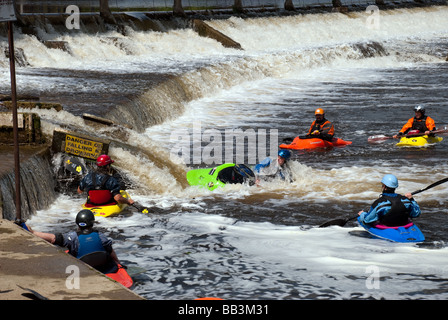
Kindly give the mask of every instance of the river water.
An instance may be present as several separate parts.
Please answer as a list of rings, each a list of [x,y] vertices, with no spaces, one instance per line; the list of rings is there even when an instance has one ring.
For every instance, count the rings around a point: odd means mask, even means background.
[[[19,36],[16,46],[22,47],[31,66],[18,68],[17,80],[21,91],[64,103],[64,112],[40,111],[47,133],[60,126],[113,139],[110,154],[133,183],[129,191],[135,200],[154,209],[147,216],[131,211],[116,217],[98,219],[98,228],[112,238],[119,258],[130,267],[139,268],[134,291],[149,299],[192,299],[204,296],[236,299],[448,299],[447,190],[445,184],[415,195],[423,213],[416,222],[427,238],[423,244],[401,244],[359,237],[361,229],[354,222],[342,227],[317,228],[321,223],[335,218],[348,217],[369,206],[379,196],[381,176],[389,172],[399,177],[399,193],[415,191],[447,176],[448,140],[426,148],[398,148],[391,139],[379,144],[366,143],[370,135],[395,134],[410,117],[416,104],[424,104],[440,130],[448,124],[447,97],[448,7],[379,11],[379,28],[372,28],[366,13],[301,15],[290,17],[270,17],[245,20],[238,18],[210,21],[211,25],[241,44],[244,50],[226,49],[214,40],[199,37],[189,29],[166,32],[130,32],[126,37],[113,33],[106,35],[47,35],[70,43],[71,53],[45,48],[33,37]],[[185,174],[189,169],[217,165],[236,155],[237,145],[224,146],[226,132],[254,132],[263,144],[243,143],[244,163],[251,165],[270,153],[284,139],[307,132],[317,106],[325,109],[327,118],[334,123],[337,137],[352,141],[350,146],[325,150],[294,152],[290,164],[294,179],[292,183],[273,181],[260,186],[230,185],[212,192],[186,185]],[[37,230],[53,232],[69,231],[84,199],[71,194],[61,194],[49,209],[40,211],[27,222]],[[123,129],[121,143],[114,129],[93,130],[86,126],[79,116],[84,112],[96,113],[130,125],[136,130]],[[2,73],[4,92],[8,87],[7,62],[3,60]],[[153,85],[169,77],[168,85]],[[110,38],[119,38],[120,48]],[[217,153],[209,153],[211,143]]]

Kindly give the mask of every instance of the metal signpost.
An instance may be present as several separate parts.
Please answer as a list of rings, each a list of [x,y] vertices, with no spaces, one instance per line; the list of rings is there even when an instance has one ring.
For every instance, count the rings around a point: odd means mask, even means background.
[[[14,0],[0,0],[0,22],[7,22],[8,26],[9,55],[10,65],[11,89],[11,95],[13,118],[14,153],[15,173],[15,179],[16,195],[15,199],[16,215],[16,221],[21,223],[21,208],[20,185],[20,161],[19,154],[18,131],[18,124],[16,90],[15,63],[13,32],[13,26],[12,22],[16,21],[16,17],[14,7]]]

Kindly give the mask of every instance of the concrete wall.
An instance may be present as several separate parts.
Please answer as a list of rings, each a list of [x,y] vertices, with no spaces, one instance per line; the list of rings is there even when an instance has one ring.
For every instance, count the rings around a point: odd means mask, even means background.
[[[41,131],[40,117],[36,114],[32,113],[24,113],[21,112],[17,114],[18,119],[18,136],[20,144],[42,143],[44,142],[44,138]],[[0,112],[0,144],[4,144],[13,145],[14,143],[13,131],[12,118],[12,112]]]

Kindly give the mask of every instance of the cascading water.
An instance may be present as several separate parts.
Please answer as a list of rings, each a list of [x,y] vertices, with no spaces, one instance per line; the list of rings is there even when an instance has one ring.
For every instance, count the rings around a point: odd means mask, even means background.
[[[37,210],[46,209],[54,202],[58,195],[55,190],[55,174],[52,169],[48,153],[43,154],[39,153],[29,158],[21,167],[20,173],[21,181],[21,202],[22,206],[21,213],[21,217],[25,220],[31,217]],[[16,220],[15,195],[15,178],[14,171],[1,177],[0,182],[0,194],[2,198],[3,214],[3,218],[10,220]]]

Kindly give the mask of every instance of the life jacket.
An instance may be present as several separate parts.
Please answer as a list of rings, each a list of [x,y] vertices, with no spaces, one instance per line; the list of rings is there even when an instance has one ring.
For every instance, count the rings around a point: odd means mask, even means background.
[[[92,173],[92,178],[93,188],[88,191],[88,203],[95,205],[102,205],[111,203],[115,202],[111,193],[110,190],[105,189],[105,185],[109,179],[111,177],[107,176],[106,177],[101,184],[102,185],[97,185],[97,178],[96,173]]]
[[[104,247],[97,231],[93,231],[89,233],[78,233],[79,247],[78,246],[77,258],[82,260],[83,257],[89,254],[96,252],[102,252],[106,253],[106,251]]]
[[[426,125],[427,116],[423,116],[423,117],[419,119],[413,118],[413,123],[411,129],[412,130],[418,130],[421,132],[429,131],[429,127],[428,129]]]
[[[401,199],[407,199],[406,197],[399,195],[396,197],[387,196],[383,194],[379,199],[378,199],[380,203],[387,200],[390,201],[391,207],[389,211],[384,215],[379,218],[379,223],[388,226],[402,226],[409,223],[409,214],[411,209],[406,207],[403,203]],[[380,204],[380,206],[390,205],[388,204]]]
[[[106,250],[103,245],[100,237],[97,231],[91,231],[90,233],[86,233],[80,232],[77,233],[79,245],[76,257],[87,264],[93,267],[99,271],[105,273],[114,273],[118,271],[118,266],[116,262],[112,259],[110,255]]]
[[[312,124],[309,131],[309,134],[317,130],[322,133],[325,133],[332,136],[334,135],[334,128],[331,122],[327,120],[326,121],[325,117],[321,123],[319,123],[315,120]]]

